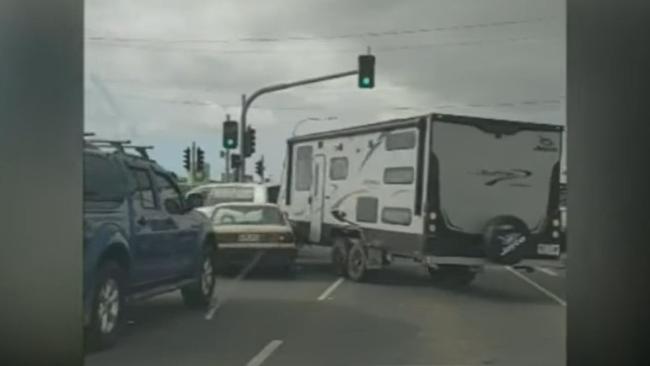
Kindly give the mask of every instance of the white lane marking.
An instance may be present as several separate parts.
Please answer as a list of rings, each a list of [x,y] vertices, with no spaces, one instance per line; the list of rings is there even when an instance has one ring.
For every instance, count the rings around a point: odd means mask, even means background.
[[[216,300],[210,308],[206,314],[205,319],[207,320],[211,320],[216,312],[220,307],[221,306],[221,302],[218,300]]]
[[[227,294],[231,293],[236,285],[248,274],[259,261],[263,254],[263,251],[258,251],[253,259],[247,265],[238,275],[234,280],[230,287],[223,291]],[[217,291],[215,291],[211,300],[211,305],[205,316],[205,320],[211,320],[216,312],[223,304],[226,299],[223,295],[219,298],[217,298]]]
[[[565,301],[559,297],[537,283],[530,279],[526,276],[520,273],[516,270],[509,266],[504,267],[513,274],[524,281],[561,305],[561,306],[566,307],[566,301]]]
[[[548,268],[542,267],[536,267],[536,271],[537,270],[550,276],[557,277],[560,275],[556,272]]]
[[[475,366],[477,365],[459,364],[392,364],[388,365],[375,365],[378,366]]]
[[[258,366],[262,364],[275,350],[283,344],[283,340],[273,340],[266,346],[253,358],[245,366]]]
[[[318,297],[318,301],[321,301],[327,298],[344,280],[343,276],[339,278],[331,285]]]

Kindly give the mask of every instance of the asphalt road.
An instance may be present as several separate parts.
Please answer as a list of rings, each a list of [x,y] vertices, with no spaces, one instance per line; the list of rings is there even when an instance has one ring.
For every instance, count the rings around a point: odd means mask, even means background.
[[[88,366],[179,366],[307,366],[311,365],[344,366],[474,366],[482,365],[543,366],[564,365],[566,332],[565,273],[557,270],[522,273],[503,268],[488,269],[467,289],[460,291],[442,290],[431,285],[425,270],[412,263],[398,263],[379,273],[368,283],[356,283],[334,277],[328,265],[328,253],[322,248],[308,248],[302,253],[295,276],[255,269],[242,278],[232,276],[220,278],[217,290],[221,301],[210,311],[197,312],[185,309],[179,294],[175,293],[149,300],[134,307],[129,314],[132,324],[128,325],[115,348],[86,356]]]

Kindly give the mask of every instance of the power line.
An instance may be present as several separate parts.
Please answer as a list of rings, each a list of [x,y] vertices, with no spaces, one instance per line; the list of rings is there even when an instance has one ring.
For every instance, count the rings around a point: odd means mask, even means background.
[[[449,104],[443,104],[430,107],[422,107],[400,106],[384,108],[384,110],[404,110],[421,111],[438,109],[469,108],[517,107],[522,106],[560,105],[565,102],[564,96],[557,99],[536,99],[508,101],[504,101],[492,103],[471,103]],[[153,97],[129,94],[120,94],[120,96],[133,99],[142,99],[155,101],[172,104],[201,107],[217,106],[223,108],[233,108],[241,107],[241,104],[225,103],[186,99],[164,98]],[[322,110],[326,108],[322,106],[305,106],[301,107],[287,106],[258,106],[251,108],[259,110]]]
[[[134,37],[90,36],[85,38],[90,41],[129,43],[151,43],[174,44],[182,44],[186,43],[195,44],[223,44],[244,42],[245,43],[268,43],[292,41],[319,41],[336,40],[367,37],[376,38],[390,36],[395,36],[421,34],[440,32],[472,30],[543,22],[546,20],[557,19],[557,17],[540,17],[536,18],[519,20],[509,20],[493,22],[458,25],[427,28],[398,29],[357,33],[351,33],[334,35],[314,36],[261,37],[243,37],[227,39],[169,39]]]
[[[175,52],[196,53],[209,53],[215,55],[279,55],[284,56],[289,55],[322,53],[327,54],[358,53],[360,48],[334,49],[256,49],[231,50],[200,48],[170,48],[142,45],[114,44],[93,45],[95,46],[116,47],[149,51]],[[379,46],[373,47],[373,53],[396,52],[407,50],[422,50],[432,48],[436,48],[461,46],[478,46],[492,44],[506,44],[519,42],[536,41],[556,41],[561,40],[558,38],[518,37],[513,38],[482,40],[475,40],[451,42],[426,43],[406,45],[399,45]]]

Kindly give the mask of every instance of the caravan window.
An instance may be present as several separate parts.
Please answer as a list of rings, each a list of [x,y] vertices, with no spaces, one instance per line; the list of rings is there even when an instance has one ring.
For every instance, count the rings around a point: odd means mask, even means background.
[[[390,151],[394,150],[413,149],[416,144],[416,137],[414,131],[407,131],[405,132],[392,133],[387,136],[386,143],[386,150]]]
[[[313,146],[302,146],[297,148],[296,157],[296,170],[295,175],[296,179],[295,188],[298,191],[307,191],[311,188],[312,180],[312,162]]]
[[[389,207],[385,207],[382,211],[382,222],[390,224],[401,225],[407,226],[411,224],[412,217],[410,209],[406,208]]]
[[[378,214],[378,199],[373,197],[360,197],[357,199],[356,216],[356,221],[361,222],[376,223]]]
[[[384,176],[383,178],[384,184],[409,184],[413,183],[414,179],[414,169],[411,167],[392,167],[384,169]]]
[[[330,180],[345,180],[348,175],[348,159],[344,157],[339,157],[337,158],[332,158],[330,161]]]

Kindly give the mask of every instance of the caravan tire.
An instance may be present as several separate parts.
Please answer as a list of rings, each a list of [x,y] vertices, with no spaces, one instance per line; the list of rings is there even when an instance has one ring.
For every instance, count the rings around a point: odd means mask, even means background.
[[[334,272],[337,276],[347,277],[347,258],[348,252],[346,242],[344,238],[338,237],[334,239],[331,252],[331,261]]]
[[[506,215],[496,217],[489,221],[485,228],[483,236],[484,246],[486,257],[492,262],[504,265],[513,265],[521,261],[528,246],[531,239],[530,231],[525,223],[520,219],[513,216]]]
[[[450,289],[458,289],[466,287],[473,281],[476,276],[476,272],[471,267],[462,265],[441,265],[436,269],[432,268],[428,268],[430,276],[434,285]]]
[[[348,253],[347,264],[347,271],[348,277],[354,281],[359,282],[363,281],[366,276],[367,272],[366,266],[367,262],[367,254],[365,248],[359,243],[354,243],[351,247]]]

